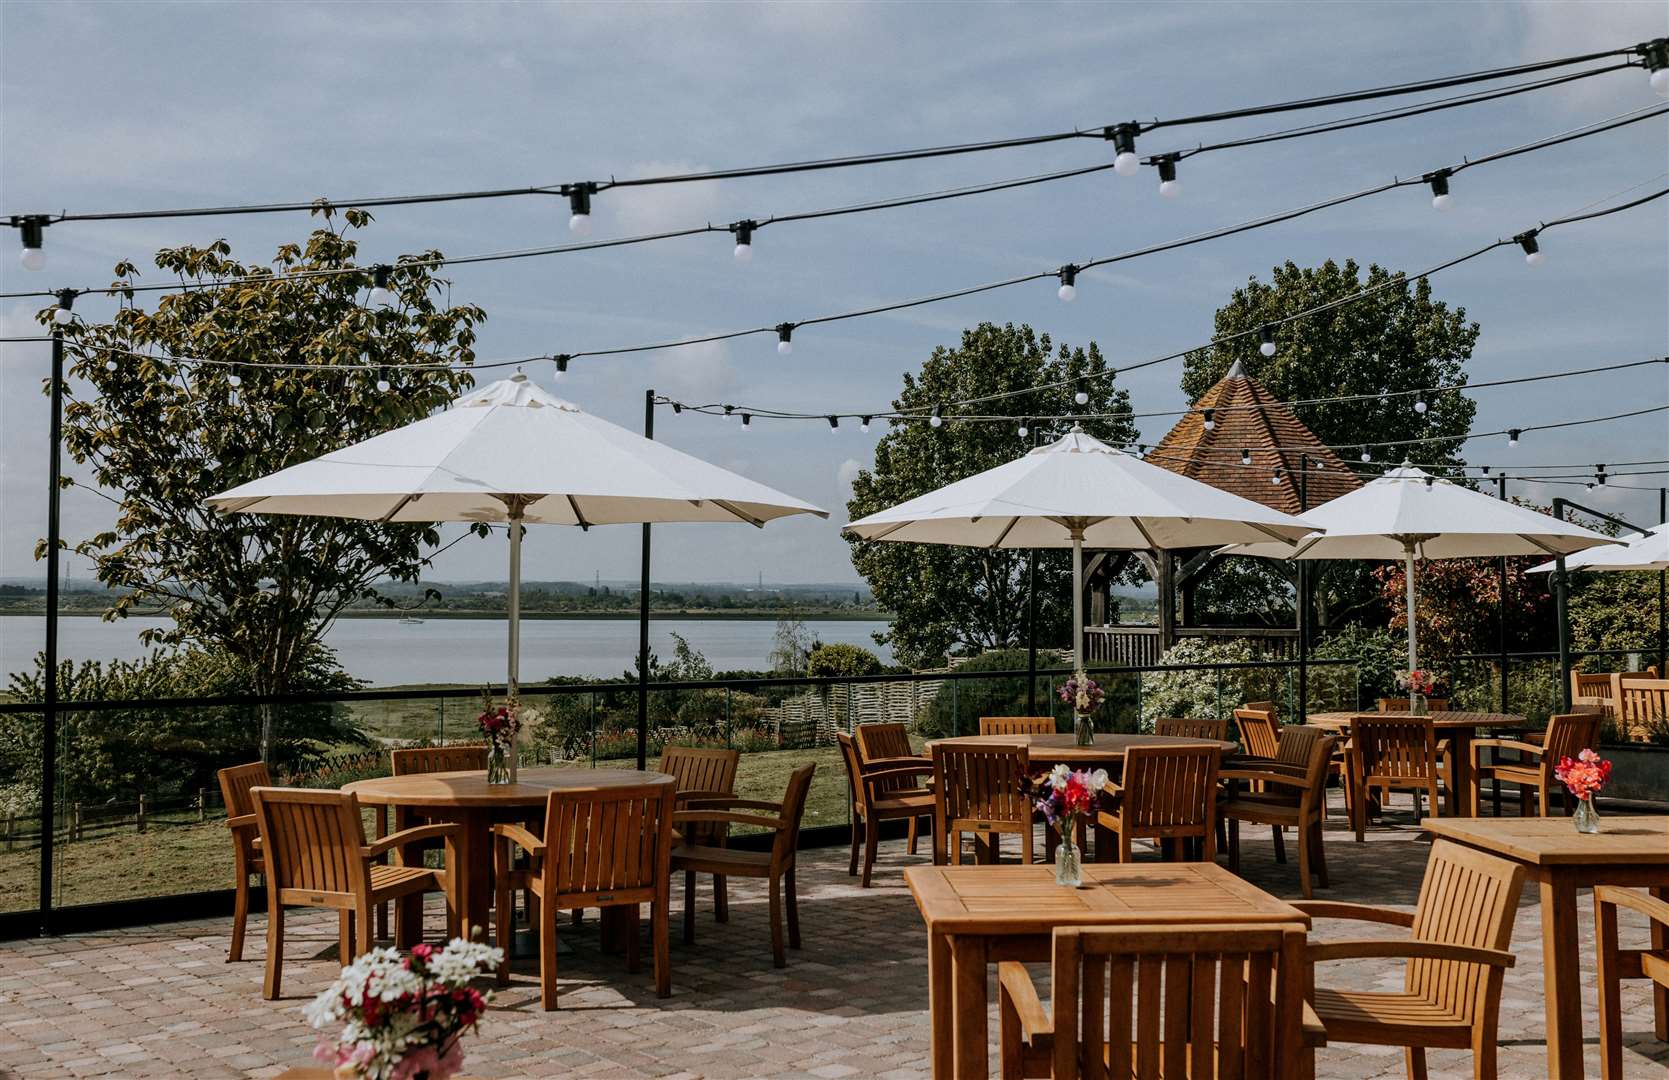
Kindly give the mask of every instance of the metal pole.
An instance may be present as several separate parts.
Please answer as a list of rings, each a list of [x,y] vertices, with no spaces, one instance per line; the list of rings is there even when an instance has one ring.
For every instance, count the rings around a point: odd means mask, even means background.
[[[1572,690],[1570,677],[1571,665],[1569,650],[1570,644],[1567,603],[1568,599],[1568,579],[1565,556],[1561,554],[1556,559],[1556,568],[1554,574],[1560,690],[1563,713],[1571,713],[1573,705]],[[1552,503],[1553,516],[1560,521],[1566,520],[1566,500],[1556,497]]]
[[[1306,723],[1308,706],[1308,670],[1309,628],[1311,617],[1310,577],[1307,562],[1299,560],[1297,569],[1298,603],[1298,677],[1299,683],[1297,695],[1299,723]],[[1300,513],[1308,511],[1307,479],[1308,473],[1308,454],[1300,454],[1299,493]]]
[[[1407,657],[1409,670],[1414,671],[1417,666],[1417,640],[1415,586],[1415,540],[1405,540],[1405,595],[1407,626]]]
[[[42,741],[40,791],[39,922],[42,937],[52,934],[52,887],[54,876],[54,804],[56,800],[58,669],[58,647],[61,447],[62,435],[62,392],[64,372],[64,340],[61,328],[52,332],[48,474],[46,620],[45,631]]]
[[[1082,670],[1083,666],[1082,567],[1082,554],[1083,530],[1075,526],[1072,531],[1073,587],[1073,638],[1074,672]]]
[[[1669,570],[1661,570],[1660,575],[1658,595],[1659,637],[1659,678],[1669,678],[1669,624],[1669,595]],[[1669,526],[1669,487],[1660,487],[1660,521]]]
[[[1508,582],[1508,565],[1506,555],[1499,559],[1498,617],[1498,667],[1500,682],[1500,707],[1503,714],[1510,713],[1509,702],[1508,669],[1510,663],[1507,628],[1506,605]],[[1498,498],[1503,501],[1507,499],[1506,488],[1507,476],[1497,475]]]
[[[519,676],[519,636],[522,521],[523,513],[518,503],[512,506],[508,521],[509,537],[509,593],[507,598],[508,620],[507,697],[514,698],[518,692]]]
[[[1027,715],[1037,716],[1036,688],[1037,650],[1035,581],[1037,566],[1037,551],[1034,547],[1028,554],[1027,594],[1028,675],[1027,684]]]
[[[650,600],[651,544],[651,525],[645,522],[641,527],[641,556],[640,579],[637,745],[637,769],[642,772],[646,767],[648,708],[649,622]],[[652,388],[645,391],[645,437],[653,439],[653,429],[655,394]]]

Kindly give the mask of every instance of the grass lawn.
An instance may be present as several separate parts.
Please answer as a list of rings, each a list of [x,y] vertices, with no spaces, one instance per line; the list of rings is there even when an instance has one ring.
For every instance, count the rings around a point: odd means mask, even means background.
[[[227,888],[232,885],[232,848],[226,829],[219,819],[198,823],[193,815],[179,824],[153,822],[144,834],[128,829],[75,841],[60,840],[54,850],[63,906]],[[743,754],[738,775],[738,794],[745,798],[781,800],[791,771],[805,762],[816,762],[817,769],[803,823],[804,827],[847,824],[846,780],[837,747]],[[38,890],[39,860],[36,850],[0,851],[0,912],[34,909]],[[630,768],[635,763],[629,760],[599,762],[602,767]]]

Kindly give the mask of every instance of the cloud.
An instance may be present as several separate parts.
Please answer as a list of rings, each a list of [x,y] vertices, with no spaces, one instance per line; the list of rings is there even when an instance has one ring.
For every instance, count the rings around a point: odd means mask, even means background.
[[[849,494],[859,474],[866,466],[854,458],[847,458],[838,467],[836,471],[837,482],[844,493]]]
[[[720,185],[712,183],[680,183],[614,190],[594,200],[594,220],[600,228],[623,235],[669,231],[697,226],[712,221],[720,206]],[[621,176],[636,177],[707,171],[711,166],[687,160],[636,161],[619,172]]]
[[[738,381],[737,372],[725,342],[711,342],[656,354],[649,367],[656,391],[675,397],[704,402],[715,401],[734,389]]]

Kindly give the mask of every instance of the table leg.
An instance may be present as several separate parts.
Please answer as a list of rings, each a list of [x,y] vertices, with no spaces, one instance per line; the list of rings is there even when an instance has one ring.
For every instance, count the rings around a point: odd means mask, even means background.
[[[460,826],[458,837],[458,875],[461,880],[454,882],[456,901],[459,906],[460,927],[465,937],[471,937],[478,926],[484,934],[489,926],[489,913],[491,908],[492,854],[490,819],[485,811],[473,808],[461,808],[447,815]]]
[[[1471,778],[1471,743],[1474,733],[1468,729],[1454,729],[1449,732],[1451,763],[1448,776],[1448,789],[1446,799],[1446,808],[1449,816],[1469,816],[1469,805]]]
[[[961,935],[952,939],[953,974],[954,1076],[959,1080],[986,1080],[989,1074],[987,1013],[988,1009],[987,981],[988,951],[986,939],[976,935]]]
[[[1655,1037],[1660,1042],[1669,1042],[1669,989],[1653,981],[1654,1023]],[[1651,924],[1650,946],[1653,951],[1661,954],[1669,945],[1669,933],[1662,924],[1653,920]],[[1669,887],[1655,886],[1649,890],[1652,897],[1662,900],[1669,899]]]
[[[951,990],[952,968],[952,951],[949,938],[942,934],[929,932],[929,994],[932,1070],[933,1080],[952,1080],[954,1069]]]
[[[1582,1080],[1584,1074],[1582,1028],[1581,980],[1576,905],[1576,884],[1569,876],[1555,873],[1539,883],[1542,921],[1545,1016],[1549,1077],[1559,1080]]]

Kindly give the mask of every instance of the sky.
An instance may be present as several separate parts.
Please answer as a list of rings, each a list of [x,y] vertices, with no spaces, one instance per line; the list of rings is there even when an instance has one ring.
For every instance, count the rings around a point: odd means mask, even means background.
[[[1489,4],[1350,3],[902,4],[38,4],[0,3],[0,213],[130,209],[535,185],[890,150],[1203,112],[1620,47],[1669,33],[1669,7],[1660,2]],[[579,351],[791,321],[1040,271],[1257,217],[1564,131],[1659,102],[1637,69],[1501,101],[1329,135],[1201,156],[1182,164],[1182,198],[1159,199],[1153,169],[1128,179],[1106,173],[938,204],[761,229],[751,264],[737,265],[724,235],[446,270],[454,298],[485,306],[481,359]],[[799,332],[787,358],[766,338],[575,363],[556,391],[597,415],[640,430],[644,392],[818,412],[884,410],[906,373],[978,321],[1026,323],[1074,345],[1096,340],[1115,366],[1201,344],[1229,291],[1279,263],[1353,259],[1415,272],[1548,219],[1669,183],[1669,124],[1656,120],[1462,174],[1447,215],[1417,186],[1243,235],[1082,274],[1076,303],[1061,304],[1051,281]],[[1669,348],[1669,199],[1628,213],[1548,233],[1537,269],[1508,247],[1433,278],[1434,293],[1483,325],[1468,371],[1473,382],[1660,356]],[[857,580],[840,534],[850,482],[881,434],[817,423],[739,424],[660,411],[655,437],[831,510],[831,519],[656,529],[656,580],[838,582]],[[932,191],[1105,162],[1108,144],[1088,140],[852,170],[605,192],[595,199],[592,237],[600,239]],[[222,237],[254,262],[310,228],[300,215],[60,224],[46,230],[47,270],[20,269],[15,230],[0,232],[0,291],[108,283],[116,261]],[[46,346],[0,344],[0,577],[39,574],[32,552],[45,527]],[[381,209],[360,239],[368,263],[431,247],[457,255],[567,242],[565,200],[533,198]],[[1479,432],[1596,416],[1669,402],[1669,366],[1475,392]],[[1466,458],[1495,465],[1669,459],[1669,413],[1626,421],[1468,443]],[[636,529],[532,529],[523,572],[529,579],[635,578]],[[1558,493],[1655,523],[1662,475],[1615,479],[1602,490],[1526,486],[1517,493],[1547,501]],[[468,538],[436,559],[435,581],[502,578],[504,544]],[[1184,408],[1175,362],[1121,377],[1139,411]],[[1282,117],[1151,133],[1143,153],[1289,126]],[[109,503],[75,488],[62,496],[66,537],[80,539],[110,522]],[[0,301],[0,335],[33,333],[34,302]],[[107,318],[110,302],[85,297],[76,311]],[[1172,421],[1150,419],[1142,436],[1156,442]],[[549,388],[555,372],[544,364],[527,372]]]

